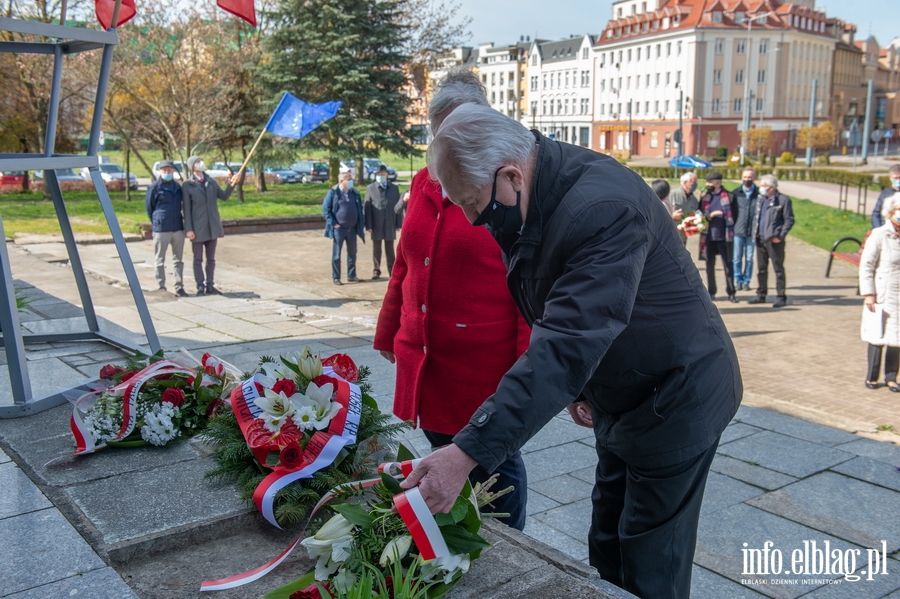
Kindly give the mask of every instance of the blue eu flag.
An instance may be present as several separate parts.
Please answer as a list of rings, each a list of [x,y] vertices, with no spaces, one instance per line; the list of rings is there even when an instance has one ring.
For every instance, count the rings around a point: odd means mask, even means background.
[[[337,101],[328,102],[321,104],[311,104],[303,101],[291,94],[286,92],[267,123],[265,129],[278,136],[300,139],[308,134],[323,122],[328,120],[335,116],[343,102]]]

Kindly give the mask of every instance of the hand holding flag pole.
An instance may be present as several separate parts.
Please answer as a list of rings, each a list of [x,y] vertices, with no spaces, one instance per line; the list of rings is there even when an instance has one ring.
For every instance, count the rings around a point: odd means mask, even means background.
[[[267,131],[279,136],[300,139],[304,137],[324,122],[334,117],[342,104],[339,100],[320,104],[311,104],[303,101],[289,93],[285,92],[272,115],[262,130],[235,177],[239,178],[243,173],[253,154]]]

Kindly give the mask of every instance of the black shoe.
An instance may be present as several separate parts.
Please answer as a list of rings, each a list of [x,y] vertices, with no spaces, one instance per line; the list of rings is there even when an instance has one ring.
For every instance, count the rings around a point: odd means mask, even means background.
[[[197,293],[196,294],[197,296],[201,296],[206,294],[206,292],[205,288],[201,287],[197,289]]]
[[[361,280],[356,277],[348,277],[348,282],[351,282],[356,283],[361,282],[359,281]]]
[[[872,382],[867,380],[865,382],[865,386],[870,389],[877,389],[880,385],[876,382]]]
[[[886,383],[886,384],[889,390],[893,392],[900,392],[900,385],[897,385],[895,381],[890,381]]]
[[[188,293],[182,288],[179,288],[175,293],[176,296],[181,297],[189,297]]]
[[[221,294],[221,292],[213,286],[207,286],[206,289],[206,295],[217,295]]]
[[[780,308],[786,306],[786,297],[780,297],[776,299],[776,300],[773,304],[773,308]]]
[[[757,296],[757,297],[748,301],[749,304],[762,304],[766,302],[766,300],[765,296]]]
[[[738,303],[738,301],[735,295],[733,294],[728,296],[728,300],[733,303]]]
[[[373,273],[372,280],[376,280],[380,279],[381,275],[381,273],[377,271]]]
[[[341,285],[343,284],[341,280],[336,278],[332,280],[335,285]]]

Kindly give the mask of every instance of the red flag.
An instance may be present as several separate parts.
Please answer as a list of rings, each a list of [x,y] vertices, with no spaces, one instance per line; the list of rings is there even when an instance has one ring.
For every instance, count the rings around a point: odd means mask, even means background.
[[[255,28],[257,24],[255,12],[254,0],[217,0],[217,5],[224,10],[246,21]]]
[[[113,11],[115,4],[115,0],[95,0],[95,8],[97,18],[104,30],[109,29],[111,25]],[[135,16],[136,12],[135,0],[122,0],[116,26],[121,26]]]

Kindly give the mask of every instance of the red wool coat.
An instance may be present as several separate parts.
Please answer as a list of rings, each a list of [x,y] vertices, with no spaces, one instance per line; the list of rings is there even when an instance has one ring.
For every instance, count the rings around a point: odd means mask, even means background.
[[[397,368],[393,413],[403,420],[417,422],[425,430],[454,435],[465,426],[476,409],[494,392],[501,378],[527,348],[531,331],[519,314],[506,285],[506,271],[498,245],[483,227],[472,227],[459,207],[442,198],[441,188],[423,169],[413,179],[410,198],[394,267],[378,321],[374,349],[395,353]]]

